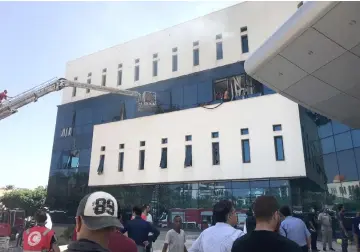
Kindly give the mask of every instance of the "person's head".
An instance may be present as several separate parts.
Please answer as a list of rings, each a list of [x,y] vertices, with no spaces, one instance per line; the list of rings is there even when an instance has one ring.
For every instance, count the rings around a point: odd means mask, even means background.
[[[275,197],[271,196],[259,196],[255,201],[253,207],[254,214],[256,219],[256,226],[276,231],[279,229],[280,223],[280,219],[279,206],[277,201]]]
[[[49,213],[49,208],[45,206],[45,208],[44,206],[42,210],[46,213]]]
[[[343,205],[341,204],[338,205],[338,210],[339,212],[343,212],[345,210]]]
[[[213,214],[214,222],[216,223],[221,222],[230,224],[231,226],[235,226],[237,223],[237,217],[235,209],[231,201],[227,200],[222,200],[220,201],[214,205],[213,210]]]
[[[141,216],[141,215],[143,211],[143,209],[138,206],[134,206],[133,209],[133,214],[136,216]]]
[[[4,90],[4,94],[7,94],[7,90]]]
[[[151,210],[151,206],[149,204],[145,204],[146,212],[147,213],[149,213]]]
[[[35,220],[38,225],[45,224],[46,220],[47,220],[47,216],[45,211],[41,210],[39,210],[35,213],[34,218]]]
[[[118,218],[118,205],[116,199],[110,194],[102,191],[98,191],[87,195],[80,201],[77,211],[76,216],[76,225],[77,239],[87,239],[96,242],[105,248],[107,248],[110,233],[114,231],[116,227],[117,228],[123,228]]]
[[[178,230],[181,229],[182,225],[182,218],[178,215],[176,215],[173,220],[174,229]]]
[[[280,212],[285,218],[289,216],[291,216],[291,210],[289,206],[285,205],[286,206],[282,206],[279,211],[280,211]]]

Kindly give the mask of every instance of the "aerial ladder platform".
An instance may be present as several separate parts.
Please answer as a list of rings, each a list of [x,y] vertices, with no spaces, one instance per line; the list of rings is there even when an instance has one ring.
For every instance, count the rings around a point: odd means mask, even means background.
[[[120,89],[109,87],[85,83],[74,81],[70,81],[64,78],[54,78],[50,80],[37,86],[18,95],[0,103],[0,120],[1,120],[17,112],[19,108],[23,107],[33,102],[35,102],[40,98],[44,96],[53,92],[61,90],[67,87],[80,88],[93,90],[115,94],[135,97],[137,101],[138,110],[145,110],[148,108],[153,108],[157,106],[156,101],[156,93],[147,91],[143,92],[142,94],[136,91],[130,90]]]

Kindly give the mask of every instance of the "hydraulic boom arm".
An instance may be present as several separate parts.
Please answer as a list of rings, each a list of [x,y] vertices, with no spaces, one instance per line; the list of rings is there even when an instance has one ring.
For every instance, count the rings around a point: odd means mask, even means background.
[[[17,108],[18,109],[32,102],[34,102],[38,99],[48,94],[62,89],[67,87],[71,87],[88,89],[117,94],[136,97],[140,101],[142,97],[140,93],[136,91],[124,90],[108,87],[90,84],[77,82],[68,80],[64,78],[54,78],[40,85],[33,88],[14,97],[7,101],[0,103],[0,120],[1,120],[17,112]]]

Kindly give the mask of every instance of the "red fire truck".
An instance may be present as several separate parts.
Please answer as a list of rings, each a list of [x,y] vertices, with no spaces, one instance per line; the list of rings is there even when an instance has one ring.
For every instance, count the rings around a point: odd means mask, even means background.
[[[21,209],[15,209],[9,210],[11,209],[3,208],[5,209],[0,209],[0,251],[7,250],[8,248],[9,243],[10,239],[11,239],[15,238],[16,234],[22,229],[24,225],[25,215],[25,211]]]

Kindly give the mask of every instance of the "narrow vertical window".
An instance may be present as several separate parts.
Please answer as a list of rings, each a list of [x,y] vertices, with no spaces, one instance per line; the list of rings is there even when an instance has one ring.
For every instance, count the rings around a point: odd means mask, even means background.
[[[144,170],[145,160],[145,150],[140,150],[139,155],[139,170]]]
[[[283,137],[281,136],[275,136],[274,138],[275,152],[276,160],[279,161],[284,161],[285,159],[284,152]]]
[[[220,165],[220,160],[219,143],[217,142],[213,142],[212,145],[212,157],[213,165]]]
[[[91,84],[91,78],[88,78],[87,80],[87,84]],[[90,89],[88,87],[86,90],[86,93],[90,93]]]
[[[191,167],[192,165],[192,145],[186,145],[185,148],[185,158],[184,167]]]
[[[162,169],[167,168],[167,148],[162,148],[161,156],[160,165],[160,166]]]
[[[120,152],[119,155],[119,162],[118,166],[119,164],[118,171],[121,172],[123,171],[124,159],[124,152]]]
[[[250,148],[249,139],[243,139],[242,142],[242,157],[243,163],[250,163],[251,161],[250,152]]]
[[[135,67],[134,80],[137,81],[139,80],[139,65],[136,65]]]
[[[99,164],[97,171],[97,172],[100,176],[101,173],[102,175],[104,171],[104,167],[105,155],[100,155],[100,159]]]
[[[242,35],[241,37],[242,53],[246,53],[249,52],[248,39],[248,35]]]
[[[117,84],[119,87],[122,83],[122,70],[118,70],[117,83]]]
[[[217,42],[216,45],[216,59],[219,60],[223,59],[223,51],[222,42]]]
[[[175,72],[178,70],[178,55],[172,55],[172,71]]]
[[[76,95],[76,91],[77,91],[76,87],[73,87],[72,92],[72,97],[75,97]],[[78,77],[75,77],[74,79],[75,83],[78,79]]]
[[[153,77],[156,77],[158,74],[158,62],[159,61],[155,60],[153,62]]]
[[[198,66],[199,64],[199,48],[195,48],[197,49],[193,49],[193,66]]]

